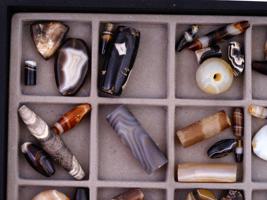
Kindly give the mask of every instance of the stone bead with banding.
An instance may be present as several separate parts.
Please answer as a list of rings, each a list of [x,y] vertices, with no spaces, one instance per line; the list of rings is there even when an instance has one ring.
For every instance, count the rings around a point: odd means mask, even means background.
[[[37,115],[30,109],[26,106],[24,105],[20,107],[18,111],[20,116],[22,120],[27,126],[27,127],[30,132],[41,144],[44,150],[56,161],[72,176],[76,179],[80,180],[81,179],[85,176],[85,174],[81,166],[74,155],[72,153],[64,143],[62,139],[56,134],[52,131],[50,131],[48,126],[46,122]]]
[[[216,163],[184,163],[182,164],[178,164],[177,175],[178,182],[190,182],[209,183],[229,183],[236,182],[237,178],[237,166],[236,164]]]
[[[233,128],[233,133],[235,137],[239,138],[243,137],[244,127],[244,116],[243,109],[241,108],[234,108],[234,110],[232,114],[233,123],[232,130]]]
[[[91,109],[91,105],[89,104],[82,104],[75,107],[67,112],[53,125],[53,129],[57,134],[61,134],[71,129],[81,122],[80,121],[86,116],[86,115]]]
[[[63,193],[56,190],[47,190],[42,192],[41,192],[35,196],[32,200],[69,200],[71,199],[64,194]]]
[[[252,116],[257,118],[266,119],[267,117],[267,108],[263,107],[263,106],[251,104],[250,106],[249,104],[248,111]]]
[[[112,198],[112,200],[144,200],[144,194],[142,190],[140,189],[131,189],[118,195]]]
[[[231,124],[230,120],[225,111],[220,111],[210,116],[204,118],[199,121],[196,122],[177,131],[177,135],[181,143],[184,147],[187,147],[202,141],[203,140],[207,139],[216,135],[223,131],[224,129],[228,128],[232,125]]]

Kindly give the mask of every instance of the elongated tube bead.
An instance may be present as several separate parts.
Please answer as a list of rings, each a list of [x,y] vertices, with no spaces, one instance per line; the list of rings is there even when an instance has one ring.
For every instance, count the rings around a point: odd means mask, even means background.
[[[125,145],[127,145],[130,150],[135,158],[136,158],[147,173],[150,174],[161,167],[167,163],[167,160],[165,156],[146,131],[140,124],[131,112],[124,106],[120,106],[107,116],[107,120]]]
[[[204,118],[188,126],[177,131],[177,135],[181,143],[184,147],[187,147],[214,136],[218,134],[225,129],[231,126],[231,124],[230,120],[225,111],[220,111],[210,116]]]
[[[177,175],[178,182],[200,182],[205,183],[212,182],[210,183],[217,182],[222,182],[220,183],[226,182],[236,182],[237,176],[237,165],[235,164],[212,163],[184,163],[182,164],[178,164]]]
[[[26,125],[30,132],[41,144],[44,150],[56,161],[67,171],[68,171],[70,175],[79,180],[83,178],[85,174],[81,166],[74,155],[72,153],[64,143],[59,136],[54,133],[55,132],[50,131],[46,122],[37,115],[30,109],[27,106],[23,105],[18,110],[21,118]]]

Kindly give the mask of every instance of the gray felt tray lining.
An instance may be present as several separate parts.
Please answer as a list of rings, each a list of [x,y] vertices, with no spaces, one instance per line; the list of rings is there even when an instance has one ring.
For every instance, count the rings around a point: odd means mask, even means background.
[[[196,161],[215,162],[207,158],[206,151],[209,146],[221,138],[232,137],[232,129],[227,129],[219,136],[185,149],[179,145],[174,131],[198,119],[223,109],[230,115],[233,106],[240,106],[247,110],[247,106],[251,103],[267,106],[267,94],[264,87],[267,82],[266,77],[251,70],[251,60],[256,59],[263,59],[263,48],[267,33],[267,17],[217,16],[131,15],[109,14],[29,13],[15,15],[12,20],[10,74],[8,164],[8,183],[7,188],[8,200],[30,199],[41,190],[55,188],[73,196],[75,187],[83,187],[88,188],[91,200],[102,199],[109,199],[127,188],[139,187],[144,188],[147,199],[159,200],[183,199],[187,191],[193,188],[206,188],[213,189],[217,194],[227,189],[239,189],[244,191],[246,199],[261,200],[266,199],[267,189],[267,163],[254,156],[251,152],[251,139],[253,135],[267,120],[252,119],[249,114],[245,111],[245,133],[244,140],[245,150],[244,163],[239,166],[240,171],[238,183],[178,183],[175,178],[176,172],[176,166],[177,162]],[[201,33],[205,33],[221,25],[241,20],[248,20],[252,26],[244,34],[235,38],[244,45],[246,60],[246,68],[243,76],[236,80],[232,88],[226,93],[216,96],[205,95],[197,87],[195,81],[195,70],[197,66],[195,55],[191,52],[187,51],[177,54],[174,49],[176,41],[184,30],[191,24],[198,24],[202,25]],[[45,178],[30,168],[22,156],[18,147],[27,140],[34,141],[19,118],[17,112],[18,107],[25,103],[51,124],[62,114],[75,105],[86,102],[92,104],[92,112],[81,124],[62,137],[80,161],[86,172],[86,178],[81,181],[75,181],[62,169],[56,165],[57,173],[50,178]],[[91,68],[86,81],[79,93],[74,97],[62,97],[57,91],[54,79],[53,67],[54,59],[46,61],[41,58],[34,48],[33,43],[30,37],[29,24],[38,20],[60,20],[71,26],[67,37],[77,37],[85,40],[90,49],[91,55]],[[98,95],[97,86],[97,79],[99,60],[98,56],[99,30],[106,21],[129,25],[141,31],[140,49],[128,85],[122,96],[118,98],[106,98]],[[105,120],[105,115],[120,104],[126,104],[167,156],[169,161],[167,165],[150,176],[145,173],[123,145]],[[38,83],[36,87],[26,87],[23,83],[23,63],[24,59],[35,59],[38,64]],[[217,162],[234,162],[233,157],[227,156]],[[222,50],[226,53],[226,43],[222,43]]]

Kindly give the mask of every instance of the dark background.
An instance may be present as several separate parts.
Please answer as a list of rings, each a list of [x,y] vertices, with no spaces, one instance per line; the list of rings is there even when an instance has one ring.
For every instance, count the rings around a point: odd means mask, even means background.
[[[1,91],[0,100],[0,200],[6,199],[5,193],[6,187],[6,174],[7,154],[6,149],[7,145],[7,141],[8,95],[9,60],[10,26],[10,22],[13,14],[19,12],[62,12],[111,13],[126,13],[171,14],[189,14],[212,15],[240,15],[263,16],[267,16],[267,3],[259,2],[238,2],[206,0],[123,0],[44,0],[0,0],[0,93]]]

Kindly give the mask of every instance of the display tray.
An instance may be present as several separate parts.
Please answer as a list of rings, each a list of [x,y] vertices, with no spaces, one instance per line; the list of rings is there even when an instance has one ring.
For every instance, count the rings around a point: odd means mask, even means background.
[[[7,200],[23,200],[30,199],[40,191],[51,188],[64,192],[72,197],[76,187],[83,187],[88,189],[91,200],[107,200],[129,188],[144,188],[145,199],[162,200],[184,199],[187,192],[195,188],[205,188],[210,189],[219,194],[228,189],[238,189],[243,191],[247,200],[261,200],[266,199],[267,189],[267,163],[254,156],[251,151],[251,139],[255,133],[267,120],[252,119],[247,112],[248,105],[252,103],[267,106],[267,94],[265,90],[267,77],[251,70],[251,61],[255,59],[264,60],[263,49],[267,34],[267,17],[230,16],[134,15],[108,14],[31,13],[15,14],[12,19],[10,63],[8,147],[8,171]],[[232,129],[227,129],[220,135],[185,149],[179,144],[176,134],[176,130],[217,111],[224,109],[231,116],[232,109],[237,106],[245,109],[244,162],[238,166],[239,172],[237,183],[183,183],[177,182],[176,177],[177,164],[184,162],[218,162],[235,163],[232,154],[217,160],[209,159],[206,154],[207,148],[220,139],[233,137]],[[193,23],[201,26],[199,36],[222,25],[247,19],[251,26],[244,34],[234,38],[244,46],[245,58],[245,72],[235,80],[230,90],[222,94],[214,96],[205,94],[198,89],[195,79],[195,72],[198,66],[194,53],[186,50],[179,53],[175,53],[175,43],[185,30]],[[86,172],[85,179],[76,182],[65,170],[56,165],[56,174],[49,178],[44,177],[31,168],[25,160],[20,150],[20,145],[26,141],[36,141],[19,118],[17,111],[19,106],[25,104],[32,109],[51,125],[65,112],[74,106],[83,103],[91,103],[92,111],[79,125],[62,136],[63,140],[77,157]],[[90,71],[83,86],[76,96],[61,96],[58,92],[54,76],[54,58],[45,61],[37,52],[32,41],[30,31],[30,24],[42,20],[55,20],[62,21],[70,27],[67,37],[82,38],[89,46],[91,58]],[[141,34],[140,46],[134,66],[126,88],[121,96],[114,98],[102,97],[98,92],[97,86],[98,72],[101,61],[99,54],[99,31],[105,22],[111,22],[130,26],[140,30]],[[106,115],[121,104],[126,105],[141,123],[168,158],[168,164],[150,175],[146,174],[128,150],[121,142],[105,119]],[[32,59],[38,62],[37,77],[37,85],[33,87],[25,86],[23,82],[23,67],[26,59]],[[220,46],[226,59],[227,42],[223,42]]]

